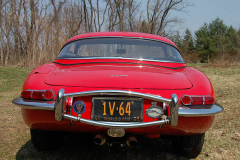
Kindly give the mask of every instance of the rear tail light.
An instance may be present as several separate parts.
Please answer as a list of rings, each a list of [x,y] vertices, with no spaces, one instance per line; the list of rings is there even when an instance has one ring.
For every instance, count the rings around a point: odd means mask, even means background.
[[[210,96],[203,97],[205,98],[205,105],[211,104],[215,103],[215,99],[214,98]]]
[[[44,92],[42,91],[32,91],[32,99],[44,100]]]
[[[53,90],[27,90],[23,91],[21,95],[22,95],[23,98],[28,99],[43,100],[51,100],[53,99],[55,95],[55,91]]]
[[[182,104],[187,105],[191,105],[192,100],[190,96],[185,95],[181,98]]]
[[[53,99],[53,98],[55,94],[54,90],[46,90],[44,93],[44,97],[46,100],[50,100]]]
[[[181,103],[184,105],[209,105],[214,103],[215,101],[215,100],[212,96],[208,95],[204,95],[200,96],[196,95],[182,95],[181,98]]]
[[[32,93],[32,91],[28,90],[26,90],[21,93],[21,94],[23,98],[27,99],[31,99]]]

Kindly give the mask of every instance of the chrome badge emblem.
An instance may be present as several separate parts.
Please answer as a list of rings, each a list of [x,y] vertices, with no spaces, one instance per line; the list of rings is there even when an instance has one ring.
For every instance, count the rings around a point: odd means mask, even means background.
[[[128,77],[128,75],[108,75],[111,77]]]
[[[76,101],[75,103],[74,101],[73,108],[74,112],[78,114],[82,114],[86,109],[86,104],[82,101]]]
[[[153,118],[159,118],[163,116],[164,112],[164,111],[161,107],[157,106],[157,102],[152,102],[152,106],[148,108],[145,112],[148,117]]]

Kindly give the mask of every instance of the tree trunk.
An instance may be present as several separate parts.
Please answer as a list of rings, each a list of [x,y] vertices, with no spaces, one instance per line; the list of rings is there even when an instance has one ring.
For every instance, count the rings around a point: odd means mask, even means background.
[[[3,38],[2,29],[2,7],[3,9],[2,4],[2,0],[0,0],[0,46],[1,44],[0,48],[1,46],[0,53],[1,51],[0,57],[1,55],[0,59],[1,57],[1,65],[4,65],[4,56],[3,45],[2,36]]]

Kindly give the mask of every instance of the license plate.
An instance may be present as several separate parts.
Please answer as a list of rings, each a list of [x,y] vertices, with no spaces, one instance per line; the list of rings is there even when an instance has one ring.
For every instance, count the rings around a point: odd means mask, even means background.
[[[116,97],[93,97],[92,100],[92,117],[91,115],[92,120],[99,121],[103,121],[132,122],[141,122],[142,120],[142,112],[143,102],[142,98],[134,98]]]

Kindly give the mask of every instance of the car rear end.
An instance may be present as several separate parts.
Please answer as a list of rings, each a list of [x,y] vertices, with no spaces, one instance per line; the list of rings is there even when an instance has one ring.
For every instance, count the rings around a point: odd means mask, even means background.
[[[23,118],[26,123],[31,129],[32,140],[36,148],[40,150],[46,150],[54,148],[59,145],[59,136],[58,132],[68,132],[91,133],[95,135],[94,142],[99,145],[103,145],[109,138],[114,143],[114,138],[118,144],[118,138],[122,139],[121,144],[131,145],[137,141],[136,136],[140,135],[149,138],[158,138],[162,135],[173,137],[173,144],[181,154],[189,157],[193,157],[199,154],[202,148],[204,138],[204,134],[211,126],[214,119],[214,115],[224,110],[216,101],[212,85],[205,75],[199,71],[186,67],[176,46],[169,40],[163,37],[132,33],[132,37],[128,37],[130,33],[120,33],[124,35],[119,37],[119,33],[108,33],[108,37],[102,37],[103,32],[97,35],[93,34],[82,35],[74,37],[65,44],[58,57],[53,63],[44,65],[37,68],[31,73],[25,82],[21,96],[13,100],[13,103],[21,107]],[[189,153],[190,149],[194,149],[194,153]]]

